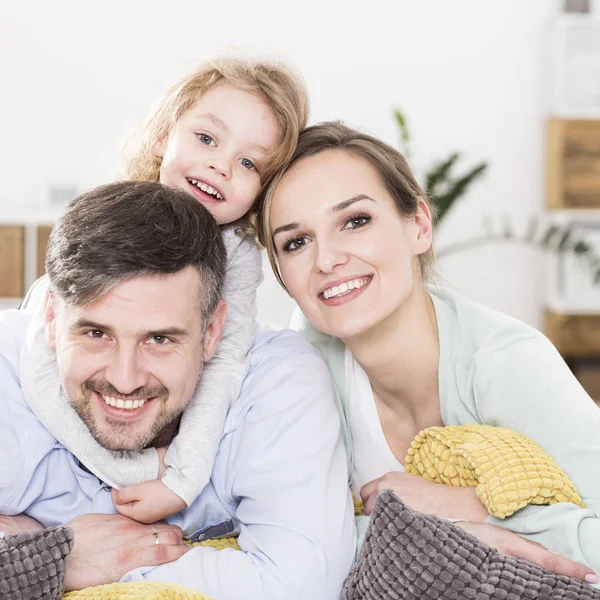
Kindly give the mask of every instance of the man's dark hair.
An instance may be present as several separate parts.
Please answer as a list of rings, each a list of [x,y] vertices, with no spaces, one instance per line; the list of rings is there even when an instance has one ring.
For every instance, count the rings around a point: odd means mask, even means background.
[[[189,266],[196,268],[201,275],[203,286],[201,304],[204,320],[208,319],[222,296],[226,265],[226,252],[219,227],[210,213],[197,201],[185,192],[151,182],[118,182],[98,187],[75,198],[52,229],[46,259],[46,269],[49,276],[51,293],[71,304],[86,305],[101,297],[117,284],[135,277],[175,273]]]

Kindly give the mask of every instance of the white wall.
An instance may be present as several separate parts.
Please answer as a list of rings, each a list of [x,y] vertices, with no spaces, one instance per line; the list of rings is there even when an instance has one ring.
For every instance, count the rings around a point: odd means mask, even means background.
[[[312,98],[312,121],[340,118],[396,145],[397,135],[390,111],[398,105],[408,114],[415,141],[413,163],[417,172],[455,148],[464,152],[466,165],[482,158],[491,162],[487,179],[476,185],[439,234],[440,245],[478,233],[484,213],[497,219],[507,213],[517,225],[543,208],[543,127],[546,111],[545,42],[557,3],[546,0],[394,0],[394,11],[370,2],[371,12],[351,15],[363,25],[340,25],[351,14],[343,11],[336,26],[333,13],[328,15],[329,25],[260,26],[261,15],[252,12],[257,3],[238,4],[243,14],[218,2],[231,25],[210,24],[204,2],[185,0],[166,2],[79,2],[75,0],[23,1],[0,10],[0,114],[2,181],[0,192],[0,220],[52,211],[48,200],[50,187],[76,187],[79,191],[110,180],[118,170],[120,147],[125,134],[137,124],[164,88],[204,57],[228,49],[266,53],[287,59],[304,73]],[[544,290],[540,278],[542,258],[534,252],[514,247],[490,247],[449,258],[440,263],[440,279],[467,295],[538,326]],[[259,294],[259,319],[285,325],[293,304],[277,286],[266,266],[266,280]],[[296,22],[309,23],[316,13],[306,4]]]

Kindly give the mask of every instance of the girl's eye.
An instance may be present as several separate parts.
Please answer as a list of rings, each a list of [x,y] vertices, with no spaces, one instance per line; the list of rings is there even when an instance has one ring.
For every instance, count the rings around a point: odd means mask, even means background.
[[[345,222],[344,227],[346,229],[356,229],[362,227],[372,220],[370,216],[360,214],[362,215],[355,215],[351,217]]]
[[[244,158],[240,158],[239,161],[246,169],[251,170],[256,170],[256,166],[255,165],[250,159]]]
[[[304,247],[307,243],[307,239],[303,236],[298,236],[300,237],[293,238],[285,242],[282,248],[284,252],[288,253],[296,251]]]
[[[199,136],[198,137],[202,143],[203,143],[210,146],[215,146],[216,144],[214,140],[210,135],[201,133],[197,135]]]

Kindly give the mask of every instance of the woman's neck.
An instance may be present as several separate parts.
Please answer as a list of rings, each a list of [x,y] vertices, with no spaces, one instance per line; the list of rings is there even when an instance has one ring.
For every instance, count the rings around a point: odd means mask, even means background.
[[[439,391],[438,387],[439,343],[436,318],[433,303],[426,289],[419,285],[415,285],[410,295],[398,310],[375,327],[355,338],[345,341],[357,361],[367,374],[376,397],[392,411],[413,414],[418,422],[417,414],[423,416],[431,412],[439,415]]]

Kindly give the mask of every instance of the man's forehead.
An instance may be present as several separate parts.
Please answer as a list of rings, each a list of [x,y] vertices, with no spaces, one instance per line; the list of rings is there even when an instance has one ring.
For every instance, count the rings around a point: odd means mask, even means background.
[[[170,275],[133,278],[118,284],[94,301],[85,305],[64,304],[65,315],[70,326],[76,326],[77,322],[87,321],[108,326],[132,330],[187,328],[201,320],[201,284],[199,274],[195,270],[190,273],[181,272]]]

